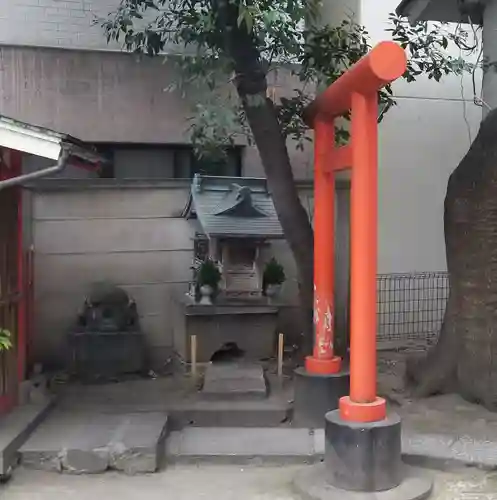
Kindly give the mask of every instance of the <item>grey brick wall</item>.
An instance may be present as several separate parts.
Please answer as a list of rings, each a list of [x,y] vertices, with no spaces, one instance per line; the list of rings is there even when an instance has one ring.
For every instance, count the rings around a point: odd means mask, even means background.
[[[99,50],[117,49],[117,46],[108,46],[101,28],[97,25],[93,25],[95,19],[107,16],[108,13],[114,11],[119,4],[119,0],[0,0],[0,44],[73,48]]]

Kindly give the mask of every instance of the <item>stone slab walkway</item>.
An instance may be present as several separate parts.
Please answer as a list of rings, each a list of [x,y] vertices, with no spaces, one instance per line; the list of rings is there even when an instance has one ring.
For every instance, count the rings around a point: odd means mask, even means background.
[[[497,467],[497,413],[493,413],[479,406],[468,403],[456,395],[444,395],[416,401],[407,401],[399,408],[392,408],[402,416],[404,447],[411,455],[426,456],[437,459],[455,460],[470,464],[478,464],[490,467]]]
[[[143,497],[149,500],[162,500],[169,498],[176,500],[199,500],[203,499],[230,500],[301,500],[292,487],[293,478],[306,466],[219,466],[215,465],[203,466],[182,466],[170,466],[166,471],[152,475],[131,477],[115,473],[93,476],[78,476],[58,475],[36,471],[19,470],[8,484],[0,486],[0,494],[3,500],[92,500],[114,498],[121,500],[135,500]],[[497,475],[473,469],[462,469],[448,472],[433,472],[435,479],[435,490],[430,500],[497,500]]]
[[[189,427],[182,431],[172,433],[168,443],[173,458],[178,460],[189,459],[197,455],[211,459],[217,453],[222,457],[239,456],[242,461],[247,457],[268,456],[272,460],[287,457],[300,457],[305,461],[319,457],[323,454],[324,439],[322,430],[294,429],[286,420],[286,402],[291,399],[291,394],[270,395],[269,399],[254,401],[201,401],[190,391],[178,388],[176,379],[148,380],[102,386],[72,387],[62,400],[57,411],[90,413],[115,415],[120,416],[140,412],[141,419],[146,419],[147,414],[171,414],[181,414],[185,423],[191,422],[199,426],[198,430]],[[400,406],[389,404],[390,409],[399,413],[403,419],[403,452],[413,459],[424,460],[428,457],[438,461],[455,461],[497,468],[497,414],[466,402],[456,395],[447,395],[416,401],[403,400]],[[56,421],[51,432],[57,434],[63,428]],[[247,428],[247,422],[241,420],[242,415],[252,422],[252,429]],[[238,410],[238,418],[223,418],[233,414],[233,410]],[[261,417],[265,407],[270,417]],[[277,427],[268,428],[270,422]],[[50,415],[47,425],[54,418]]]

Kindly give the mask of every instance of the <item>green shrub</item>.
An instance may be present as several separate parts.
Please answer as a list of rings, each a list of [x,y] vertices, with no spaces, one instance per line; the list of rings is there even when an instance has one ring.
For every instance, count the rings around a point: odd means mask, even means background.
[[[221,277],[221,273],[217,265],[214,261],[210,259],[205,259],[200,265],[197,272],[197,281],[199,286],[210,286],[215,291],[217,291]]]
[[[281,285],[286,279],[286,277],[283,266],[273,257],[266,265],[264,270],[263,277],[263,287],[264,291],[269,285]]]

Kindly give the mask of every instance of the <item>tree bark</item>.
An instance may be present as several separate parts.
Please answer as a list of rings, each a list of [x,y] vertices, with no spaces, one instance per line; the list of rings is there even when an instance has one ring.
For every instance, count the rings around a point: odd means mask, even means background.
[[[213,0],[213,6],[216,12],[220,30],[224,35],[224,46],[233,62],[235,74],[235,85],[240,98],[264,168],[276,211],[284,233],[295,260],[298,273],[303,331],[303,347],[306,355],[312,349],[313,329],[313,232],[308,215],[301,203],[296,186],[285,138],[283,135],[274,104],[267,96],[267,83],[266,70],[251,34],[243,23],[240,27],[237,22],[239,9],[238,2],[227,0]]]
[[[450,177],[446,193],[444,218],[447,264],[449,276],[450,294],[439,340],[422,364],[408,367],[412,377],[417,382],[416,395],[423,396],[454,390],[471,402],[479,403],[490,409],[497,409],[497,110],[493,110],[483,121],[478,134],[466,155]]]

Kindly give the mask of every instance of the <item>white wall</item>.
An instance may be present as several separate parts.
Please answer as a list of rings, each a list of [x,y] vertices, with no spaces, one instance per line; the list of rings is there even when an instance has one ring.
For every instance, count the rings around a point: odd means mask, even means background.
[[[443,205],[448,177],[466,152],[477,131],[482,113],[481,109],[473,103],[473,91],[470,75],[463,77],[447,77],[440,84],[424,78],[414,83],[400,82],[394,86],[399,105],[388,113],[380,126],[379,273],[446,270],[443,228]],[[388,15],[398,5],[398,0],[362,0],[362,23],[366,26],[375,42],[389,38],[388,27]],[[479,87],[482,75],[477,75]],[[456,49],[454,55],[460,55]]]

